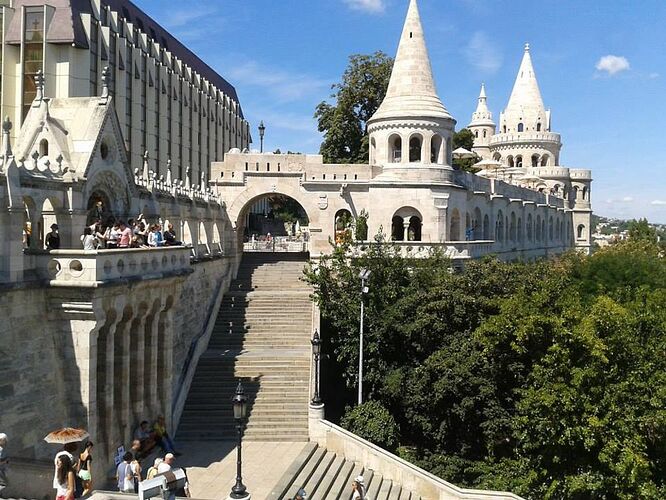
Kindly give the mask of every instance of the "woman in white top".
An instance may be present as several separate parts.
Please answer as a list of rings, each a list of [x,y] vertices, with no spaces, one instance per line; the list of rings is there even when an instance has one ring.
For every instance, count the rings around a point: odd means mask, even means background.
[[[366,500],[365,491],[365,487],[364,480],[363,476],[357,476],[352,483],[352,490],[353,492],[352,496],[352,500]]]
[[[75,475],[71,460],[67,454],[63,454],[58,457],[56,461],[56,478],[57,482],[56,493],[56,500],[74,500],[75,488]]]
[[[92,233],[91,227],[87,227],[84,229],[84,233],[81,237],[81,240],[84,250],[95,250],[96,248],[95,242],[95,238]]]

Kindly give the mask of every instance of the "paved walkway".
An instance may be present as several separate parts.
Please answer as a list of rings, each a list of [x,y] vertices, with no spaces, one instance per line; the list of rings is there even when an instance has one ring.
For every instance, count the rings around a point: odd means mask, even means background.
[[[186,467],[191,486],[191,494],[193,498],[204,500],[219,500],[227,498],[235,482],[236,470],[236,450],[234,442],[183,442],[177,447],[184,455],[177,457],[175,466]],[[290,465],[308,443],[302,442],[265,442],[249,441],[243,443],[242,453],[243,457],[243,482],[255,500],[265,499]]]

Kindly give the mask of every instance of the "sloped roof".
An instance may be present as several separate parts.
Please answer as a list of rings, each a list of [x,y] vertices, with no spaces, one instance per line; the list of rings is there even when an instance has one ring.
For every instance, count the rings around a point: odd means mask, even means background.
[[[371,120],[411,117],[431,117],[453,119],[437,94],[423,29],[416,0],[410,0],[409,6],[386,96],[379,108]]]

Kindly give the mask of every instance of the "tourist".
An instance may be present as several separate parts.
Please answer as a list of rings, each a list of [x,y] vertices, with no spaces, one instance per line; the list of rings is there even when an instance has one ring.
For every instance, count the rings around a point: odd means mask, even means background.
[[[294,497],[293,500],[305,500],[307,499],[307,495],[306,491],[302,488],[298,490],[298,491]]]
[[[151,430],[148,421],[145,420],[140,423],[134,434],[134,439],[140,441],[140,453],[143,457],[149,454],[155,446],[155,435]]]
[[[10,460],[7,458],[5,449],[7,444],[8,438],[5,433],[0,433],[0,495],[2,494],[2,490],[6,488],[8,484],[7,477],[7,466]]]
[[[93,232],[90,227],[86,227],[82,236],[81,237],[81,241],[83,246],[83,250],[96,250],[96,239],[94,235],[93,237]]]
[[[71,464],[74,469],[76,469],[78,462],[74,458],[77,451],[78,447],[77,443],[68,443],[63,445],[63,449],[55,455],[54,460],[54,467],[55,465],[53,484],[53,488],[56,489],[58,488],[58,461],[60,457],[64,456],[68,457]]]
[[[120,231],[120,227],[117,222],[107,228],[107,232],[105,233],[106,247],[108,249],[114,249],[118,248],[119,243],[121,234]]]
[[[58,231],[58,224],[53,224],[50,226],[51,230],[46,236],[45,241],[46,248],[49,250],[58,250],[60,247],[60,237]]]
[[[139,488],[139,483],[143,480],[141,475],[142,469],[138,456],[135,456],[131,463],[131,467],[133,478],[133,485],[134,487],[133,492],[138,494]]]
[[[163,415],[159,415],[153,426],[155,440],[158,445],[167,453],[172,453],[176,455],[180,455],[175,449],[175,445],[169,435],[167,430],[166,425],[165,419]]]
[[[164,240],[162,234],[160,230],[160,224],[155,224],[151,227],[151,231],[148,235],[148,247],[160,247],[164,245]]]
[[[159,458],[155,458],[153,466],[148,469],[146,477],[147,480],[153,479],[158,473],[158,470],[159,466],[163,461],[163,459],[158,457]]]
[[[164,458],[164,459],[158,466],[157,470],[158,474],[162,474],[171,470],[172,466],[175,461],[175,455],[171,453],[167,453]]]
[[[365,487],[364,480],[363,476],[358,475],[352,483],[352,500],[365,500]]]
[[[74,500],[75,496],[75,476],[73,463],[69,455],[63,454],[56,459],[56,476],[54,480],[56,481],[56,500]]]
[[[119,224],[120,236],[118,244],[119,248],[129,248],[132,240],[132,230],[122,220]]]
[[[165,231],[164,236],[166,246],[181,246],[182,242],[177,240],[176,232],[173,227],[173,224],[169,223],[167,231]]]
[[[88,441],[83,452],[79,456],[79,471],[78,475],[82,482],[83,488],[82,496],[86,495],[92,491],[92,487],[91,464],[93,459],[92,455],[93,441]]]
[[[23,247],[26,248],[30,248],[31,236],[32,231],[31,222],[27,221],[24,225],[23,232]]]
[[[123,460],[117,467],[116,476],[118,491],[128,493],[134,493],[134,481],[131,463],[134,457],[131,452],[126,452],[123,456]]]

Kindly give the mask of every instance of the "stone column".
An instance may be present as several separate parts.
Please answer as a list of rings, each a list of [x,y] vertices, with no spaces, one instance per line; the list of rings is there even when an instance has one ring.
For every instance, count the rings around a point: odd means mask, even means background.
[[[132,432],[132,420],[130,398],[130,333],[132,324],[134,320],[131,308],[126,308],[122,321],[116,330],[114,341],[114,407],[113,418],[115,422],[115,430],[112,434],[112,439],[118,446],[126,443]]]
[[[158,378],[165,374],[158,373],[158,336],[163,333],[160,330],[160,317],[161,305],[153,314],[151,324],[146,328],[149,328],[150,338],[145,340],[150,343],[150,358],[146,360],[146,369],[148,376],[148,390],[145,396],[150,414],[151,419],[157,415],[159,406],[157,384],[158,386]]]
[[[403,241],[407,242],[408,241],[409,233],[410,221],[408,217],[404,217],[403,220]]]
[[[144,407],[144,382],[143,378],[144,374],[144,354],[145,348],[144,343],[146,319],[146,313],[145,304],[141,304],[144,307],[140,307],[138,315],[132,323],[130,334],[130,392],[132,415],[130,425],[132,429],[140,422],[143,417]]]

